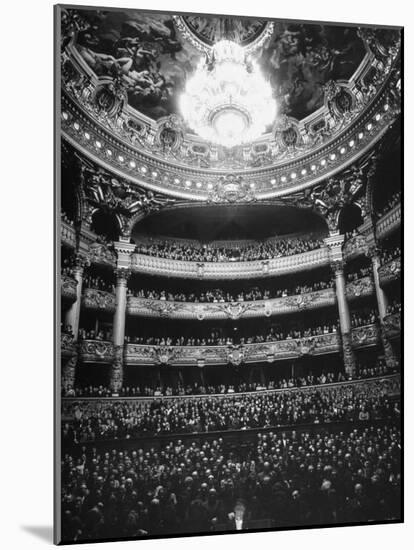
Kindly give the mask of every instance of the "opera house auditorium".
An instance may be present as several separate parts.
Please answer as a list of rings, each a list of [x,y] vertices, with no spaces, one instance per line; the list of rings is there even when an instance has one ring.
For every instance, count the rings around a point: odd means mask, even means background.
[[[58,351],[61,419],[61,529],[63,542],[394,521],[401,520],[401,117],[400,30],[206,16],[84,9],[61,9],[60,200],[60,343]]]

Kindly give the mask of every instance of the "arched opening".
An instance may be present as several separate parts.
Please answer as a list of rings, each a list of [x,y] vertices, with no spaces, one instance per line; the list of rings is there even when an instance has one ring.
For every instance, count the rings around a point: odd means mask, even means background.
[[[341,212],[339,218],[338,222],[340,233],[343,234],[350,232],[359,227],[363,222],[360,206],[353,204],[351,204],[344,207]]]
[[[118,240],[120,230],[118,221],[115,215],[109,212],[106,212],[101,210],[97,210],[92,216],[92,220],[91,229],[98,235],[108,240],[113,241]]]

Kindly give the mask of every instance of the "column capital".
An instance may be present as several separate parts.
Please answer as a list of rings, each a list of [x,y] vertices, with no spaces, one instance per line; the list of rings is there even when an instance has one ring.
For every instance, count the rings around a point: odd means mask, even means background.
[[[131,269],[128,267],[117,267],[115,270],[116,280],[117,278],[117,284],[122,282],[126,283],[128,280],[131,274]]]
[[[130,260],[131,256],[135,249],[135,244],[129,242],[129,239],[125,239],[114,243],[114,247],[117,254],[117,269],[121,269],[128,270],[130,269]]]
[[[331,268],[335,275],[339,275],[344,273],[345,263],[343,259],[333,259],[330,264]]]

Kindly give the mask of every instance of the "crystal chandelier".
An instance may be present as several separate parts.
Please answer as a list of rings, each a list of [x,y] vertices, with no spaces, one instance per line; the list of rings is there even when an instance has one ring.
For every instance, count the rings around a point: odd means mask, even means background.
[[[272,123],[276,115],[276,103],[272,96],[271,86],[264,78],[257,64],[251,60],[247,61],[243,47],[231,40],[221,40],[213,46],[211,57],[200,61],[194,74],[188,81],[184,92],[180,99],[180,109],[190,128],[207,141],[230,147],[254,140],[264,133],[268,125]]]

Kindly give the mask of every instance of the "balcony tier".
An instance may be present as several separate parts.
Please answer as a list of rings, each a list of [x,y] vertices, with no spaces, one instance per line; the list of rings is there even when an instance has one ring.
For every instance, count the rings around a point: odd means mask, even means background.
[[[336,302],[335,292],[333,288],[323,290],[273,299],[235,302],[181,302],[143,298],[129,297],[127,304],[127,314],[133,316],[180,319],[193,319],[201,321],[205,319],[212,319],[219,320],[228,319],[237,320],[241,318],[266,317],[329,306],[333,306]],[[361,296],[371,295],[374,291],[374,287],[371,278],[368,276],[347,284],[347,297],[351,300]]]
[[[313,356],[339,352],[341,348],[340,336],[337,332],[323,335],[278,341],[251,344],[204,346],[161,346],[134,344],[125,344],[124,349],[124,361],[126,365],[162,365],[185,366],[224,365],[231,364],[236,365],[263,362],[272,362],[282,360],[292,359],[304,356]],[[83,340],[80,345],[80,360],[85,363],[111,363],[113,358],[113,344],[109,342],[92,340]],[[355,348],[374,346],[379,342],[379,331],[377,325],[369,325],[352,329],[352,341]]]
[[[380,267],[378,271],[380,283],[383,286],[391,282],[391,281],[398,280],[401,276],[401,259],[402,258],[398,257],[386,263]]]
[[[366,379],[350,380],[326,384],[300,387],[255,390],[254,392],[240,392],[230,393],[182,395],[162,396],[162,401],[170,401],[188,399],[188,400],[199,399],[209,399],[213,397],[224,398],[256,394],[260,395],[293,392],[306,392],[312,389],[321,389],[350,387],[371,385],[381,385],[385,389],[388,396],[395,397],[401,395],[401,378],[399,373]],[[140,402],[144,403],[153,401],[155,397],[141,396],[124,396],[120,397],[115,395],[107,397],[92,397],[66,396],[62,397],[62,401],[69,403],[82,403],[86,402],[99,404],[100,402],[111,401],[119,401]],[[68,413],[66,419],[70,422],[73,418],[73,414]]]
[[[328,250],[324,247],[309,252],[285,257],[267,260],[223,262],[194,262],[161,258],[140,254],[132,254],[131,259],[131,267],[133,271],[153,275],[182,278],[219,280],[224,279],[231,280],[238,279],[261,278],[303,271],[329,264]]]

